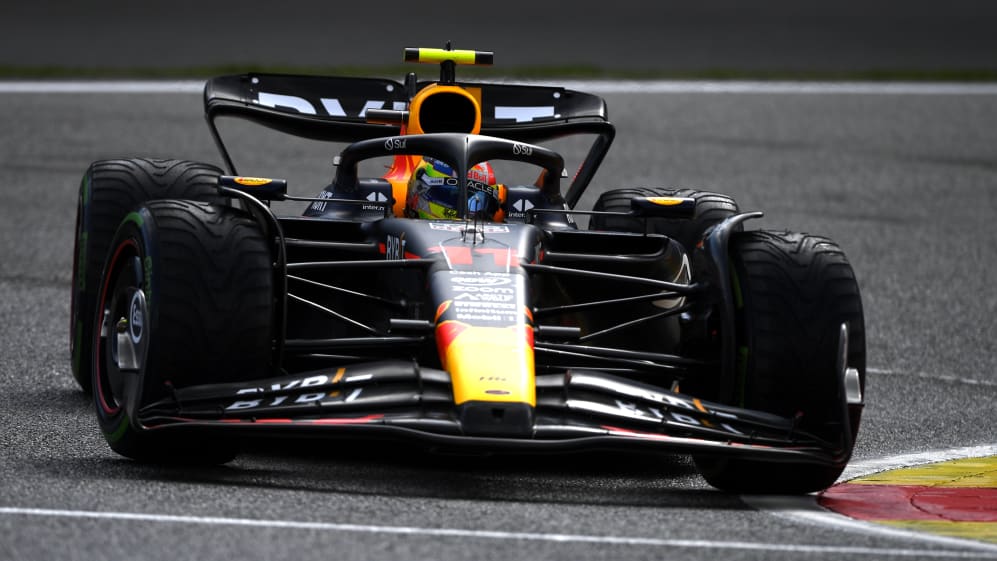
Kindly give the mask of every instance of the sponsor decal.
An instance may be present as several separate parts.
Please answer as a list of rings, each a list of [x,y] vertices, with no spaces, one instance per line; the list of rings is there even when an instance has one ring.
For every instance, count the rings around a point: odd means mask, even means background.
[[[376,192],[370,192],[364,199],[375,204],[370,204],[364,203],[362,206],[362,210],[367,211],[376,211],[380,213],[385,212],[386,205],[382,203],[386,203],[390,200],[387,196],[380,192],[374,191]]]
[[[466,271],[454,271],[450,273],[451,289],[454,295],[452,302],[457,320],[479,322],[499,322],[507,324],[516,324],[520,307],[516,304],[517,292],[513,285],[515,276],[510,274]]]
[[[314,392],[283,396],[277,396],[271,399],[254,399],[235,401],[224,409],[228,411],[252,409],[262,407],[273,407],[281,405],[292,405],[313,404],[324,405],[334,403],[345,403],[352,402],[362,394],[362,388],[355,388],[348,394],[343,394],[340,390]]]
[[[469,169],[467,179],[479,185],[483,184],[487,185],[494,182],[494,174],[486,167],[481,164],[479,164]]]
[[[452,284],[462,286],[501,286],[508,285],[512,283],[511,275],[495,275],[457,276],[456,274],[451,277]]]
[[[344,378],[345,368],[339,368],[332,378],[326,375],[317,375],[300,379],[296,379],[283,383],[271,384],[268,390],[274,392],[288,392],[292,390],[301,390],[298,392],[264,398],[252,398],[253,394],[263,393],[267,390],[261,387],[245,388],[236,391],[235,395],[246,399],[239,399],[224,407],[226,411],[242,410],[287,405],[343,403],[354,401],[362,394],[363,388],[355,388],[345,394],[339,390],[330,390],[318,389],[321,386],[338,384]],[[345,377],[345,382],[358,381],[370,377],[370,375]],[[307,391],[313,387],[316,391]]]
[[[268,184],[272,182],[272,179],[267,178],[255,177],[235,177],[234,180],[238,184],[246,186],[260,186]]]
[[[487,310],[483,311],[477,310],[467,310],[457,306],[455,315],[457,320],[465,322],[493,322],[505,324],[513,324],[516,316],[498,313],[487,313]]]
[[[548,106],[495,106],[494,119],[512,119],[518,122],[529,122],[537,119],[552,118],[556,117],[554,105]]]
[[[311,101],[300,96],[272,93],[262,91],[258,93],[256,103],[263,106],[305,114],[314,115],[318,114],[316,107]],[[341,101],[337,98],[319,98],[319,104],[327,116],[336,117],[351,117],[344,109]],[[354,117],[363,118],[368,109],[383,109],[387,103],[383,100],[366,100],[360,110]],[[391,109],[398,111],[406,110],[406,103],[401,101],[393,101]]]
[[[453,232],[458,233],[467,229],[467,224],[460,222],[430,222],[429,226],[431,230]],[[479,232],[483,232],[487,234],[506,233],[510,232],[508,226],[499,224],[488,224],[482,225],[478,224],[477,228]]]
[[[384,141],[384,146],[385,150],[390,151],[404,149],[407,147],[407,139],[403,137],[396,137],[392,138],[389,138]]]
[[[493,302],[508,302],[514,300],[514,293],[510,288],[508,292],[500,293],[494,293],[490,290],[484,293],[476,294],[471,292],[465,291],[455,296],[454,300],[458,302],[480,302],[484,301]],[[479,287],[463,287],[478,291]],[[486,289],[491,287],[480,287]]]
[[[467,228],[463,223],[449,223],[431,222],[429,226],[431,230],[441,231],[456,232],[460,232]]]
[[[512,204],[512,208],[521,213],[528,211],[534,208],[535,205],[527,199],[520,199]]]
[[[400,236],[387,236],[385,246],[386,260],[400,260],[404,259],[405,246],[406,242],[404,236],[403,232]]]
[[[533,150],[532,146],[518,143],[514,143],[512,149],[512,153],[515,155],[524,155],[528,156],[533,154]]]
[[[481,192],[492,195],[497,198],[498,196],[498,189],[496,186],[481,182],[469,179],[467,182],[469,192]]]
[[[509,286],[513,280],[511,275],[493,276],[462,276],[451,276],[452,289],[455,294],[454,301],[458,303],[477,302],[509,302],[515,299],[516,290]]]
[[[311,206],[312,209],[317,212],[323,212],[326,210],[327,202],[314,202]],[[329,199],[333,198],[333,193],[328,191],[322,191],[318,196],[318,198],[323,199]]]

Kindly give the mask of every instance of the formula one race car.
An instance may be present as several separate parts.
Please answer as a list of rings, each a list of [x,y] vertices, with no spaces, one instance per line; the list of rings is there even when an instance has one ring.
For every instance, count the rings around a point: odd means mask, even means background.
[[[733,199],[714,192],[660,188],[605,190],[590,211],[575,208],[615,136],[602,98],[560,87],[456,81],[456,64],[491,64],[492,53],[449,49],[405,49],[406,60],[440,65],[439,81],[421,82],[413,72],[403,80],[258,74],[222,76],[207,81],[204,94],[206,117],[227,168],[178,160],[123,159],[93,162],[82,179],[77,219],[71,326],[73,375],[92,394],[101,429],[114,452],[143,461],[220,463],[234,458],[239,440],[256,435],[405,439],[434,449],[485,452],[562,452],[601,449],[689,452],[707,481],[720,489],[742,492],[811,492],[833,484],[851,455],[861,415],[865,369],[864,319],[858,286],[844,253],[827,238],[796,233],[745,230],[742,224],[762,213],[740,213]],[[295,136],[348,144],[337,157],[334,181],[313,198],[292,197],[282,179],[239,176],[215,124],[219,116],[243,118]],[[562,156],[537,143],[580,134],[592,143],[570,183]],[[494,171],[500,163],[531,169],[526,183],[503,183]],[[308,203],[304,216],[277,216],[273,200]],[[363,178],[360,165],[376,157],[392,163],[386,174]]]

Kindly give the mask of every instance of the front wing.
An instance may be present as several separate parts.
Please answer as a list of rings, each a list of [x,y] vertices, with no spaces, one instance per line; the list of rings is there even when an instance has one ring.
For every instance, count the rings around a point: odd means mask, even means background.
[[[434,448],[519,452],[563,452],[596,449],[642,449],[689,452],[766,460],[841,466],[848,462],[847,443],[831,443],[795,428],[794,420],[767,413],[717,404],[603,372],[591,370],[570,370],[562,374],[537,375],[537,406],[530,411],[528,431],[515,430],[503,435],[500,414],[495,429],[482,431],[478,422],[472,431],[453,402],[449,376],[445,371],[420,367],[412,362],[394,360],[364,363],[244,383],[203,385],[174,390],[171,396],[138,409],[131,419],[134,427],[152,432],[173,431],[239,432],[247,435],[262,434],[405,439],[422,442]]]

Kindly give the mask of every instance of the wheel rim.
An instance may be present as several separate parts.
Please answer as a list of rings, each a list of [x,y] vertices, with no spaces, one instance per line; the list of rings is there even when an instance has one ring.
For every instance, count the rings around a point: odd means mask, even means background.
[[[96,350],[94,360],[95,389],[101,409],[106,416],[117,416],[124,404],[128,382],[137,377],[144,361],[148,338],[148,311],[144,286],[144,273],[137,245],[134,240],[129,239],[124,241],[116,248],[106,275],[98,309],[100,313],[94,340]]]

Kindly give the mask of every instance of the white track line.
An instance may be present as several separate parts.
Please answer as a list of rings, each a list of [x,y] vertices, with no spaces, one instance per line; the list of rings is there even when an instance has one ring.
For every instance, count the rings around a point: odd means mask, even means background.
[[[643,81],[627,80],[615,80],[519,81],[496,79],[497,82],[558,86],[601,94],[611,93],[662,94],[708,93],[731,94],[841,94],[864,95],[997,95],[997,84],[983,83],[856,82],[725,81],[678,81],[656,80]],[[199,94],[203,92],[204,82],[199,80],[150,81],[138,80],[119,81],[107,80],[71,80],[29,81],[10,80],[0,82],[0,93],[73,93],[120,93],[141,94],[166,93]]]
[[[983,380],[963,378],[954,376],[933,374],[921,372],[903,372],[889,369],[867,368],[867,373],[878,375],[884,375],[907,376],[937,381],[950,382],[990,387],[997,387],[997,381]]]
[[[935,544],[941,546],[975,550],[989,553],[986,558],[997,557],[997,545],[965,539],[927,534],[854,519],[830,511],[819,506],[814,496],[746,496],[741,497],[742,501],[753,508],[787,520],[800,521],[816,525],[884,537]],[[843,481],[889,470],[958,459],[997,455],[997,445],[983,445],[893,456],[884,458],[851,462],[841,477]]]
[[[133,513],[0,507],[0,514],[13,515],[141,522],[270,528],[420,536],[568,543],[587,543],[609,545],[728,550],[871,556],[878,558],[886,556],[950,558],[997,559],[997,547],[992,555],[975,551],[905,549],[752,542],[667,539],[569,534],[552,534],[412,527],[346,524],[279,520],[185,516]]]
[[[773,94],[835,94],[890,95],[997,95],[997,84],[948,83],[882,82],[808,82],[774,81],[617,81],[568,81],[550,84],[563,86],[567,88],[598,93],[702,93]]]
[[[875,459],[851,461],[841,477],[841,481],[846,481],[852,479],[890,470],[932,463],[968,458],[993,456],[997,455],[997,444],[956,448],[899,455]]]
[[[73,94],[94,93],[120,93],[139,94],[170,93],[199,94],[203,92],[205,82],[193,80],[177,81],[54,81],[0,81],[0,93],[32,94],[30,93],[49,94],[69,93]]]

